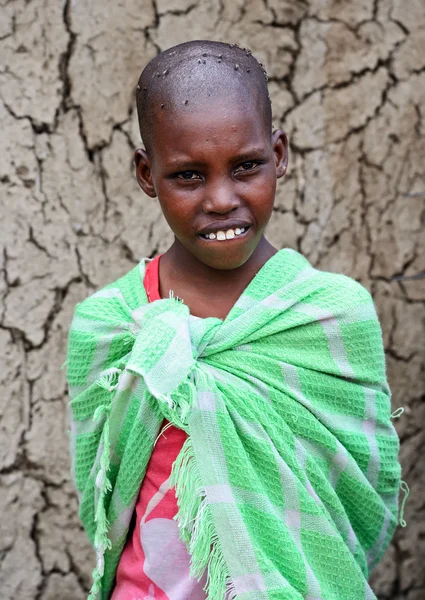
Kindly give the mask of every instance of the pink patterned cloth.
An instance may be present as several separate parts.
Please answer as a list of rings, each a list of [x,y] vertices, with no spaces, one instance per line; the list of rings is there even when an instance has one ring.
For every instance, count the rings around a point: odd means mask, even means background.
[[[205,579],[198,582],[189,576],[190,557],[183,542],[179,538],[177,523],[173,519],[177,512],[177,503],[174,491],[169,484],[172,465],[179,453],[187,436],[185,432],[164,421],[168,427],[160,436],[153,451],[139,494],[135,509],[135,525],[131,531],[124,549],[117,569],[116,584],[111,600],[205,600],[206,596],[203,590]],[[160,299],[159,288],[159,256],[148,264],[144,280],[144,284],[149,302]]]

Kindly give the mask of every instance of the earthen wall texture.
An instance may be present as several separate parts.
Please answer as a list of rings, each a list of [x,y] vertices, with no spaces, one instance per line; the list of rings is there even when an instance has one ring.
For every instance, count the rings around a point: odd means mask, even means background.
[[[425,202],[425,0],[93,0],[89,2],[48,0],[0,0],[0,390],[0,587],[2,600],[79,600],[86,597],[94,558],[77,518],[77,504],[69,474],[66,385],[63,370],[67,333],[74,305],[96,289],[120,276],[142,258],[166,250],[172,239],[156,201],[143,196],[135,182],[131,154],[140,143],[133,96],[141,67],[160,50],[189,39],[215,39],[249,46],[268,69],[275,125],[285,127],[291,143],[289,172],[279,189],[268,238],[279,247],[289,246],[303,252],[318,268],[342,272],[359,280],[372,292],[382,324],[394,410],[402,405],[406,410],[396,425],[401,438],[402,473],[412,489],[405,513],[407,528],[399,528],[381,566],[371,576],[379,600],[417,600],[425,598],[424,448]]]

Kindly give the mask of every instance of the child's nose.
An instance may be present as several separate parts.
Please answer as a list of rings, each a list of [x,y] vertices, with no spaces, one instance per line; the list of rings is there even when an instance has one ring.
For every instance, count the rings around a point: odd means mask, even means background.
[[[239,207],[241,203],[239,197],[235,192],[234,187],[227,182],[220,182],[220,183],[208,185],[205,189],[205,198],[203,204],[203,211],[206,213],[212,213],[225,214]]]

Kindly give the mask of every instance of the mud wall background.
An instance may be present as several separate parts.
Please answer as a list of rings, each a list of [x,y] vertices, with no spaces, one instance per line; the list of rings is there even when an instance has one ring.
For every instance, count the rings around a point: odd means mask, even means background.
[[[290,170],[279,191],[269,236],[278,247],[289,246],[302,251],[317,267],[346,273],[364,283],[373,294],[383,326],[394,408],[406,407],[396,425],[402,440],[403,475],[412,489],[406,512],[407,527],[399,530],[383,562],[371,577],[379,600],[418,600],[425,597],[424,445],[425,218],[425,2],[419,0],[123,0],[114,1],[0,0],[0,357],[0,508],[0,585],[2,600],[83,600],[94,560],[78,521],[76,500],[69,474],[65,382],[61,366],[65,358],[66,336],[75,303],[130,268],[141,258],[165,250],[171,239],[155,201],[143,196],[133,177],[132,154],[139,141],[133,98],[140,68],[160,50],[189,39],[209,38],[249,45],[268,69],[276,124],[285,126],[291,142]]]

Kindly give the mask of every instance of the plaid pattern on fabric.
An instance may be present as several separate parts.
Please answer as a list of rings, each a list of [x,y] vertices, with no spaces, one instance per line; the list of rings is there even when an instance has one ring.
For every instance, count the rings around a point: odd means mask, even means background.
[[[369,570],[381,559],[396,526],[400,482],[399,443],[390,419],[390,393],[386,380],[381,331],[370,294],[359,284],[346,276],[317,271],[299,253],[285,248],[265,264],[240,297],[225,320],[190,316],[188,307],[174,298],[148,304],[143,285],[145,261],[119,280],[77,305],[69,336],[67,371],[71,402],[73,472],[80,497],[80,517],[98,555],[91,598],[108,599],[144,473],[164,417],[189,435],[172,471],[179,507],[177,522],[192,559],[192,574],[199,577],[208,569],[207,591],[209,600],[363,600],[376,598],[367,582]]]

